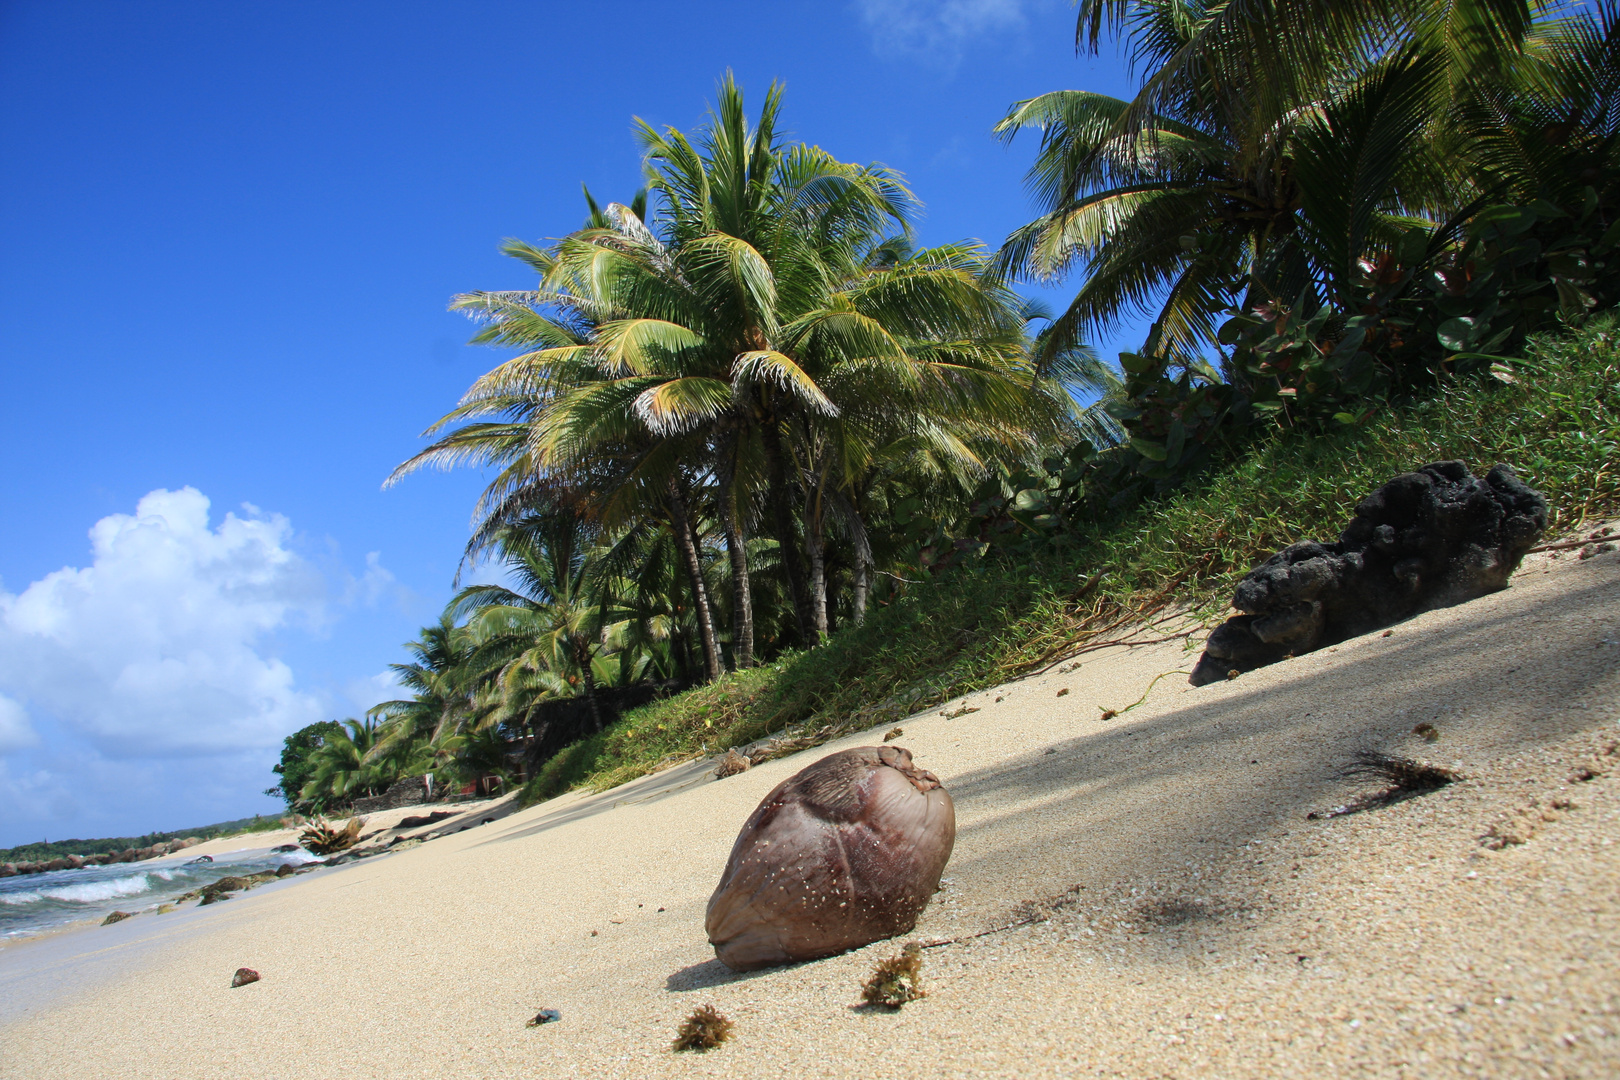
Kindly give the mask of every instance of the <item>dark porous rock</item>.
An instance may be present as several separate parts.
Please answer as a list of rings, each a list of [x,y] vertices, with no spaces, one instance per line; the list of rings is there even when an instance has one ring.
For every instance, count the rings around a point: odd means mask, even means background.
[[[125,912],[120,910],[115,910],[107,915],[104,919],[101,925],[104,926],[111,925],[132,917],[132,913]]]
[[[413,815],[402,818],[394,828],[398,829],[410,829],[432,824],[456,816],[454,811],[435,811],[426,815]]]
[[[1443,461],[1394,478],[1363,499],[1337,543],[1296,542],[1244,576],[1236,590],[1232,606],[1240,612],[1212,632],[1189,682],[1203,685],[1366,633],[1428,610],[1455,605],[1504,588],[1526,552],[1539,540],[1547,525],[1547,503],[1542,496],[1519,481],[1509,466],[1499,463],[1482,479],[1473,476],[1462,461]]]
[[[200,891],[201,905],[207,905],[231,898],[230,893],[247,888],[256,883],[252,879],[234,876],[228,876],[219,879],[203,887]]]
[[[292,875],[296,872],[290,864],[284,864],[279,867],[275,873],[277,877],[283,877]]]
[[[211,863],[214,861],[212,857],[208,855],[201,855],[189,861],[186,865],[193,865]]]
[[[290,853],[301,850],[299,845],[290,843],[277,846],[272,849],[272,853]]]
[[[706,929],[720,961],[738,971],[829,956],[910,931],[935,891],[954,844],[955,822],[952,800],[934,775],[913,765],[909,750],[895,746],[856,748],[826,756],[777,786],[751,814],[736,841],[719,884],[707,907]]]
[[[231,983],[232,988],[238,987],[259,981],[261,977],[258,972],[249,968],[241,967],[234,974]]]

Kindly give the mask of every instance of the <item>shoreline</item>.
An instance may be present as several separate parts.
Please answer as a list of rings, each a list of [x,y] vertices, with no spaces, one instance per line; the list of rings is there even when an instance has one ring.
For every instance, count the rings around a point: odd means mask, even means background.
[[[810,963],[736,976],[719,965],[703,937],[703,909],[741,821],[773,784],[825,754],[882,738],[875,728],[715,781],[711,761],[690,762],[603,793],[576,792],[426,844],[246,893],[226,904],[51,939],[60,964],[38,1007],[0,1021],[0,1075],[207,1077],[229,1066],[267,1077],[525,1076],[870,1075],[910,1059],[938,1075],[1473,1075],[1483,1071],[1600,1075],[1620,1058],[1620,764],[1583,782],[1570,777],[1620,737],[1620,553],[1584,560],[1532,555],[1505,591],[1199,690],[1163,678],[1133,711],[1101,720],[1189,658],[1180,641],[1111,650],[904,719],[902,744],[945,783],[958,807],[958,848],[913,938],[969,939],[925,950],[924,999],[891,1016],[857,1010],[859,983],[899,940]],[[1307,819],[1369,792],[1342,769],[1366,748],[1431,760],[1466,776],[1442,790],[1357,814]],[[710,1002],[737,1023],[737,1039],[699,1058],[669,1052],[679,1019]],[[205,1022],[206,1047],[159,1034]],[[18,962],[0,950],[0,989],[17,985]],[[236,966],[258,969],[262,982],[229,989]],[[560,1009],[561,1023],[524,1028],[540,1007]],[[1489,839],[1517,829],[1525,839],[1492,850]],[[1412,732],[1421,723],[1439,729],[1437,744]]]

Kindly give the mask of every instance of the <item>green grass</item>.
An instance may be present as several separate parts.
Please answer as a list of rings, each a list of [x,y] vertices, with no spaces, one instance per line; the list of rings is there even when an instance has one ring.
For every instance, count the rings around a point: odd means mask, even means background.
[[[1553,507],[1549,535],[1576,527],[1590,515],[1620,507],[1620,331],[1606,318],[1567,338],[1533,343],[1516,384],[1465,384],[1330,437],[1308,438],[1285,433],[1172,497],[1078,536],[1065,550],[1014,566],[993,562],[960,570],[871,613],[863,626],[840,631],[819,649],[788,655],[770,666],[741,672],[634,711],[610,729],[569,748],[546,764],[524,789],[526,802],[539,801],[579,785],[602,790],[674,763],[791,730],[806,744],[897,719],[964,693],[994,685],[1069,653],[1108,628],[1176,598],[1209,618],[1224,610],[1237,579],[1272,552],[1304,538],[1335,540],[1359,498],[1394,475],[1439,459],[1464,459],[1479,475],[1498,461],[1510,463]]]

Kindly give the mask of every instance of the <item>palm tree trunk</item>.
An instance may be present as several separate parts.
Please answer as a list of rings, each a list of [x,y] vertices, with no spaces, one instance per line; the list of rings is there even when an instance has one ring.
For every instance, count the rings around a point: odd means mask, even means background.
[[[673,530],[691,581],[695,609],[703,648],[707,681],[714,681],[722,674],[707,588],[702,575],[701,564],[694,541],[685,497],[676,478],[672,477],[668,488]]]
[[[720,479],[719,503],[732,576],[733,593],[733,644],[736,669],[753,667],[754,631],[750,581],[745,540],[743,536],[737,511],[736,472],[738,439],[734,435],[731,466]]]
[[[604,723],[597,694],[597,688],[588,655],[582,667],[582,677],[585,689],[585,693],[595,732],[601,732],[604,727]]]
[[[866,562],[857,555],[856,564],[853,574],[852,597],[852,622],[857,626],[861,625],[864,621],[868,601],[869,585],[869,570]]]
[[[827,579],[822,519],[817,510],[816,497],[820,492],[812,492],[812,497],[805,509],[805,542],[809,565],[809,584],[812,619],[817,635],[823,637],[828,634],[827,602]]]
[[[771,505],[773,523],[783,568],[787,579],[801,644],[812,648],[819,643],[812,614],[808,587],[794,534],[791,509],[788,502],[788,480],[780,432],[775,422],[766,422],[761,427],[762,442],[769,478],[768,498]]]
[[[840,497],[839,507],[845,518],[850,533],[853,558],[852,576],[852,599],[851,622],[857,626],[863,624],[868,604],[872,571],[875,565],[871,549],[869,536],[859,509],[860,491],[855,491],[847,498]]]

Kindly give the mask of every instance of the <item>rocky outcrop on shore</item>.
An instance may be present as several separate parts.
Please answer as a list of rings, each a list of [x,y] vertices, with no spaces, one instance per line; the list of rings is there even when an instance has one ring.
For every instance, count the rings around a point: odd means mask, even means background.
[[[128,848],[118,852],[87,856],[71,855],[33,862],[0,863],[0,877],[4,877],[94,866],[141,861],[174,853],[204,842],[200,837],[189,837],[160,843],[141,848]]]
[[[1209,634],[1204,653],[1188,680],[1194,686],[1208,684],[1382,628],[1425,611],[1456,605],[1504,588],[1525,554],[1540,540],[1549,520],[1545,497],[1521,483],[1509,466],[1499,463],[1480,479],[1461,461],[1440,461],[1392,479],[1361,500],[1337,543],[1299,542],[1279,552],[1248,573],[1237,586],[1231,606],[1239,612]]]

